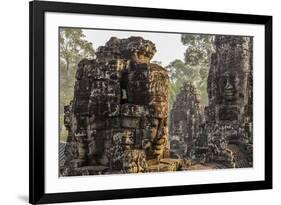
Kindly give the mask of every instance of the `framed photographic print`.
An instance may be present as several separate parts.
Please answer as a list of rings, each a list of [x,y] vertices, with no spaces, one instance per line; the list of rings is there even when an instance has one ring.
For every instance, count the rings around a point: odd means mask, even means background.
[[[272,189],[272,16],[267,16],[161,9],[34,1],[30,5],[30,200],[31,204],[98,200],[175,195],[264,189]]]

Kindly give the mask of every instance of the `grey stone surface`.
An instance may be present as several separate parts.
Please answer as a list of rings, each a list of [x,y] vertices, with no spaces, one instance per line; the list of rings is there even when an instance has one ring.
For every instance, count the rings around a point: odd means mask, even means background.
[[[140,37],[131,37],[127,39],[119,39],[112,37],[105,45],[98,48],[96,55],[96,59],[82,59],[78,65],[73,101],[67,106],[65,106],[65,126],[69,132],[66,146],[65,147],[65,162],[62,169],[63,175],[88,174],[97,173],[83,170],[82,174],[80,167],[99,166],[105,166],[110,168],[106,173],[120,171],[125,173],[146,172],[146,160],[153,159],[159,160],[169,156],[168,135],[167,116],[168,118],[168,75],[166,70],[158,64],[149,63],[156,51],[155,45],[151,42]]]

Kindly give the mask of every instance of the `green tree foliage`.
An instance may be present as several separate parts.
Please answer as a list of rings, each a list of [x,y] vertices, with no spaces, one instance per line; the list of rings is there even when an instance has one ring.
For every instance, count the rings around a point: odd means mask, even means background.
[[[64,125],[63,127],[63,122],[64,106],[68,104],[72,100],[73,96],[75,80],[75,76],[78,62],[84,58],[95,58],[95,51],[91,42],[88,41],[84,38],[86,37],[83,33],[82,29],[61,28],[59,34],[60,67],[60,126],[60,132],[61,140],[65,140],[67,134]]]
[[[194,84],[198,91],[201,96],[202,102],[204,105],[208,105],[207,84],[207,80],[210,60],[211,54],[214,50],[214,36],[210,35],[190,34],[182,34],[181,39],[182,43],[186,46],[186,51],[184,55],[184,61],[178,59],[171,62],[167,68],[170,74],[171,83],[170,84],[170,97],[169,102],[171,107],[180,88],[184,82],[190,82]]]

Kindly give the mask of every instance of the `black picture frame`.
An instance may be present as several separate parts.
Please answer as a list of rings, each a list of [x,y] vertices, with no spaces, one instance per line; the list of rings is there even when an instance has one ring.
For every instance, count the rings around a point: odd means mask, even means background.
[[[30,21],[29,37],[30,47],[30,69],[29,73],[30,81],[29,89],[30,93],[29,121],[30,142],[29,147],[30,151],[29,178],[29,203],[36,204],[82,201],[101,200],[129,198],[148,197],[175,195],[237,191],[268,189],[272,189],[272,16],[238,14],[207,12],[177,10],[115,6],[111,6],[86,4],[34,1],[29,3]],[[144,188],[98,191],[73,192],[69,193],[45,193],[45,171],[44,154],[45,148],[44,144],[45,118],[45,91],[44,46],[44,16],[45,12],[77,13],[84,14],[91,14],[119,16],[142,17],[172,19],[192,20],[214,22],[257,24],[265,26],[265,102],[265,180],[261,181],[253,181],[229,183],[208,184]]]

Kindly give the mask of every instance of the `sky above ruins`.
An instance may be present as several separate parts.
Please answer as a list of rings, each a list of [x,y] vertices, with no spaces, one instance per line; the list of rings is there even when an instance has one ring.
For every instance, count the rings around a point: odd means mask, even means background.
[[[102,30],[87,29],[83,29],[83,32],[86,36],[87,40],[93,43],[94,49],[96,49],[100,46],[104,45],[112,36],[119,38],[127,38],[131,36],[140,36],[147,40],[149,40],[155,43],[157,51],[152,60],[153,61],[161,61],[163,66],[167,66],[168,64],[176,59],[180,59],[183,60],[186,47],[181,44],[181,38],[180,34],[163,33],[145,32],[124,31]]]

